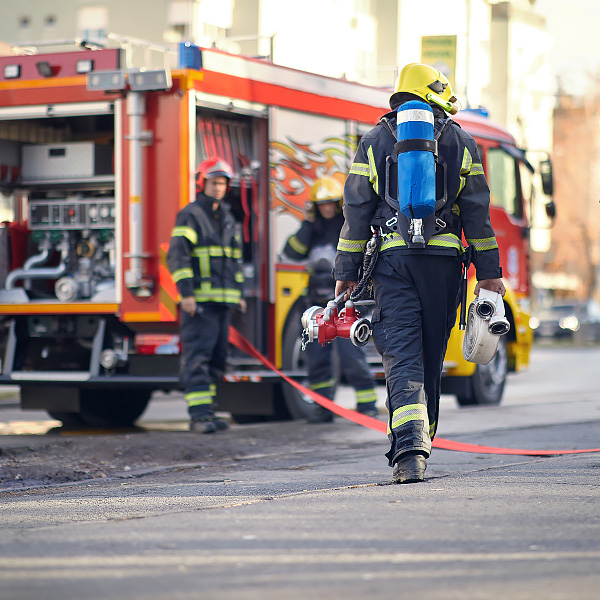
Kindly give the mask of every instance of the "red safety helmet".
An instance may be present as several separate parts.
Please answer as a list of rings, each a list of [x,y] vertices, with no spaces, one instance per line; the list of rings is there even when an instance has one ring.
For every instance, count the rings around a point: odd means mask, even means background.
[[[209,158],[200,163],[196,172],[196,194],[201,193],[204,189],[204,184],[205,180],[220,176],[226,177],[228,181],[227,191],[229,191],[231,180],[233,176],[232,170],[229,164],[221,158]]]

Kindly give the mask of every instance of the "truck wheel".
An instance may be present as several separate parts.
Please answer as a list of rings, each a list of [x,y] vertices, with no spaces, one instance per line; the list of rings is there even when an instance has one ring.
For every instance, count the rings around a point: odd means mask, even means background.
[[[478,365],[467,386],[467,392],[464,394],[457,395],[457,401],[460,406],[487,405],[494,405],[500,403],[503,395],[508,369],[508,361],[505,336],[501,336],[499,342],[497,351],[491,362],[486,365]]]
[[[300,319],[302,312],[294,311],[289,317],[284,331],[283,340],[282,356],[283,370],[302,371],[306,372],[307,368],[305,355],[301,349],[301,338],[302,328]],[[297,420],[314,420],[317,415],[319,405],[285,381],[281,385],[282,394],[285,405],[292,419]],[[306,380],[299,382],[305,384]]]
[[[150,399],[151,390],[124,390],[82,390],[81,395],[79,416],[86,425],[94,427],[129,427],[139,418],[144,411]]]
[[[61,412],[47,411],[51,418],[62,422],[63,427],[68,428],[81,428],[85,426],[85,423],[79,414],[74,412]]]

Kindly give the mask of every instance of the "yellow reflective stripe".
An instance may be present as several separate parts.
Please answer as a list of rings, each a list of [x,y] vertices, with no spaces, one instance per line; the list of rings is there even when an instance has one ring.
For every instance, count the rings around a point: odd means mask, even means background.
[[[382,243],[380,247],[380,251],[383,251],[398,247],[405,247],[406,243],[403,239],[402,234],[395,232],[391,232],[393,233],[385,234],[382,238]]]
[[[235,248],[228,246],[223,247],[221,246],[196,246],[192,251],[192,255],[197,256],[202,256],[221,257],[225,256],[229,258],[234,258],[238,254],[237,258],[241,257],[241,249]]]
[[[210,278],[211,274],[210,262],[210,258],[206,247],[198,247],[192,250],[192,255],[199,259],[199,264],[200,276],[203,278]]]
[[[375,389],[371,388],[372,389],[360,390],[356,390],[356,398],[357,404],[373,402],[377,401],[377,395]]]
[[[462,254],[463,247],[460,239],[456,235],[448,233],[449,234],[439,234],[431,237],[427,244],[428,246],[445,247],[450,247],[458,249]]]
[[[178,282],[184,279],[193,278],[193,272],[191,268],[181,268],[183,269],[178,269],[173,272],[172,276],[175,282]]]
[[[464,252],[460,238],[453,234],[439,234],[431,237],[427,244],[427,246],[456,248],[460,253]],[[384,251],[400,247],[406,247],[406,243],[403,239],[401,234],[397,232],[392,232],[383,236],[380,251]]]
[[[433,438],[436,428],[436,422],[435,422],[431,424],[429,428],[429,434],[430,438]]]
[[[210,405],[213,401],[213,393],[209,390],[205,391],[193,392],[185,394],[185,399],[188,405],[189,406]]]
[[[288,241],[293,250],[302,255],[306,255],[308,251],[308,246],[304,244],[299,241],[296,235],[292,235]]]
[[[467,147],[464,148],[463,158],[461,166],[459,179],[460,179],[458,194],[460,194],[466,183],[466,177],[469,173],[471,169],[472,163],[472,158],[469,151]]]
[[[395,410],[392,416],[391,428],[392,430],[407,422],[415,420],[422,420],[428,424],[428,418],[427,409],[425,405],[418,403],[416,404],[412,404],[401,407]]]
[[[331,387],[335,386],[336,381],[335,379],[331,379],[323,382],[315,383],[310,383],[309,385],[309,389],[314,390],[322,389]]]
[[[367,240],[350,240],[339,238],[337,248],[337,250],[348,252],[363,252],[367,242]]]
[[[468,175],[471,176],[479,175],[483,175],[484,173],[483,167],[481,163],[473,163],[471,167],[470,171]]]
[[[192,228],[185,226],[177,226],[172,229],[171,237],[184,237],[190,241],[194,246],[197,242],[197,234]]]
[[[350,174],[354,174],[369,177],[371,172],[369,165],[364,163],[353,163],[349,171]]]
[[[472,158],[470,153],[467,147],[465,147],[464,150],[460,173],[465,175],[468,174],[471,169],[472,163]]]
[[[369,162],[370,172],[370,181],[376,194],[378,194],[378,177],[372,146],[368,147],[367,154]]]
[[[209,387],[210,392],[213,396],[216,395],[217,387],[215,383],[211,383]]]
[[[474,246],[477,251],[482,251],[495,249],[499,248],[495,237],[489,237],[491,238],[475,239],[467,239],[467,244]]]
[[[210,282],[204,282],[201,288],[194,289],[194,297],[197,302],[215,302],[238,303],[241,297],[241,290],[230,288],[213,288],[210,286]]]
[[[456,203],[452,205],[452,207],[451,212],[457,215],[460,215],[460,208]]]
[[[243,283],[244,281],[244,277],[242,272],[241,271],[237,271],[235,275],[235,281],[239,283]]]

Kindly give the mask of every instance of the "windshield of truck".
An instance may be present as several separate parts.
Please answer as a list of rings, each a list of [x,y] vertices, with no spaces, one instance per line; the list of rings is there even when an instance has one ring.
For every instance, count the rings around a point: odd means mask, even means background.
[[[522,204],[521,199],[519,174],[517,161],[500,147],[489,147],[487,154],[487,171],[486,175],[491,195],[491,205],[504,209],[510,215],[518,218],[522,218]]]

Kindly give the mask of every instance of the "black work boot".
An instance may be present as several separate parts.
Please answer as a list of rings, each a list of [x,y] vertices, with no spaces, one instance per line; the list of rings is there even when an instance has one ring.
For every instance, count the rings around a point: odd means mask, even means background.
[[[420,482],[424,480],[424,473],[427,467],[426,462],[426,457],[422,454],[410,454],[401,456],[395,464],[395,466],[391,482],[399,484]]]
[[[191,432],[206,434],[227,430],[229,426],[227,422],[215,416],[211,416],[193,420],[191,420],[189,428]]]
[[[312,415],[308,420],[309,423],[332,423],[334,420],[334,413],[323,407],[319,405],[315,409]]]

